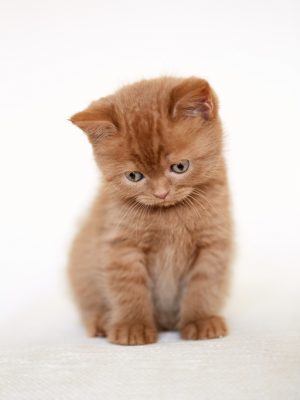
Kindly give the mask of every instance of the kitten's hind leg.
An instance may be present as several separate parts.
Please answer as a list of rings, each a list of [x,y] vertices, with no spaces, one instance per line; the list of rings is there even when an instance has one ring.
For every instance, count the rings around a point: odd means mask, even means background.
[[[87,332],[90,337],[105,337],[106,335],[106,314],[104,310],[99,310],[95,311],[86,311],[82,313],[82,319]]]
[[[98,238],[99,234],[97,228],[90,220],[80,231],[74,241],[70,254],[68,272],[70,284],[75,302],[79,308],[82,320],[89,336],[106,336],[106,324],[109,311],[104,298],[102,285],[101,272],[102,258],[101,243]]]

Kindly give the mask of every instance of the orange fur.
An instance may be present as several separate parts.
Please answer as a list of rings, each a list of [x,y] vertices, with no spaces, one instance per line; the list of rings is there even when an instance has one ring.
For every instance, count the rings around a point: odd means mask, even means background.
[[[142,81],[122,88],[113,95],[94,102],[84,111],[74,115],[70,120],[86,133],[93,147],[96,161],[103,173],[103,186],[85,222],[74,242],[71,253],[69,270],[71,283],[86,326],[91,336],[106,335],[111,342],[121,344],[143,344],[155,342],[158,330],[179,329],[184,339],[200,339],[217,337],[226,335],[227,329],[224,321],[219,315],[227,295],[231,257],[232,233],[226,172],[222,151],[222,128],[218,113],[217,97],[207,82],[197,78],[182,79],[165,77],[158,79]],[[189,159],[190,167],[185,173],[177,174],[170,170],[170,166]],[[125,178],[125,172],[140,171],[145,177],[138,182],[132,182]]]

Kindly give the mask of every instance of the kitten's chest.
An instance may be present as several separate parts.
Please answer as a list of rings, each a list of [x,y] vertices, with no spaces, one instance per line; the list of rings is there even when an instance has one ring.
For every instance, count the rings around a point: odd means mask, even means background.
[[[152,293],[156,316],[160,325],[166,328],[173,328],[176,324],[177,315],[179,310],[179,301],[185,276],[190,267],[193,262],[197,248],[192,236],[184,227],[178,227],[177,230],[164,232],[162,235],[157,237],[152,249],[149,253],[148,260],[148,268],[152,283]]]

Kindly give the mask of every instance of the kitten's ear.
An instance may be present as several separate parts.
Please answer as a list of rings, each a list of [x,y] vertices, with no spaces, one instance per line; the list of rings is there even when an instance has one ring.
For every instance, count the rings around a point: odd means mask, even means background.
[[[195,117],[201,117],[207,121],[212,120],[217,114],[217,101],[216,96],[210,87],[207,81],[193,77],[192,77],[185,80],[181,83],[173,88],[170,95],[170,106],[169,111],[172,119]]]
[[[100,103],[92,107],[90,107],[84,111],[77,113],[70,118],[70,121],[84,131],[88,136],[91,141],[97,141],[111,135],[115,134],[117,131],[117,125],[112,106],[107,104],[100,104]]]

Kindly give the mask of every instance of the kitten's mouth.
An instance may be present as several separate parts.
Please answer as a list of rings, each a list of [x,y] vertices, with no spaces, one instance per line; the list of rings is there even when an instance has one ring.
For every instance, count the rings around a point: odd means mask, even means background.
[[[189,192],[184,194],[184,195],[177,198],[167,198],[159,200],[158,199],[146,198],[137,198],[136,201],[141,204],[145,206],[149,206],[157,208],[158,207],[163,208],[172,207],[180,204],[184,202],[185,198],[186,200],[190,194],[191,194],[192,190]]]
[[[157,201],[149,202],[144,202],[136,201],[139,203],[144,206],[149,207],[149,206],[155,208],[168,208],[173,207],[177,205],[183,201],[179,200],[176,200],[178,201],[172,200],[162,200],[164,201],[156,202]]]
[[[170,207],[175,205],[179,203],[182,200],[169,200],[165,199],[154,203],[156,206],[163,207]]]

